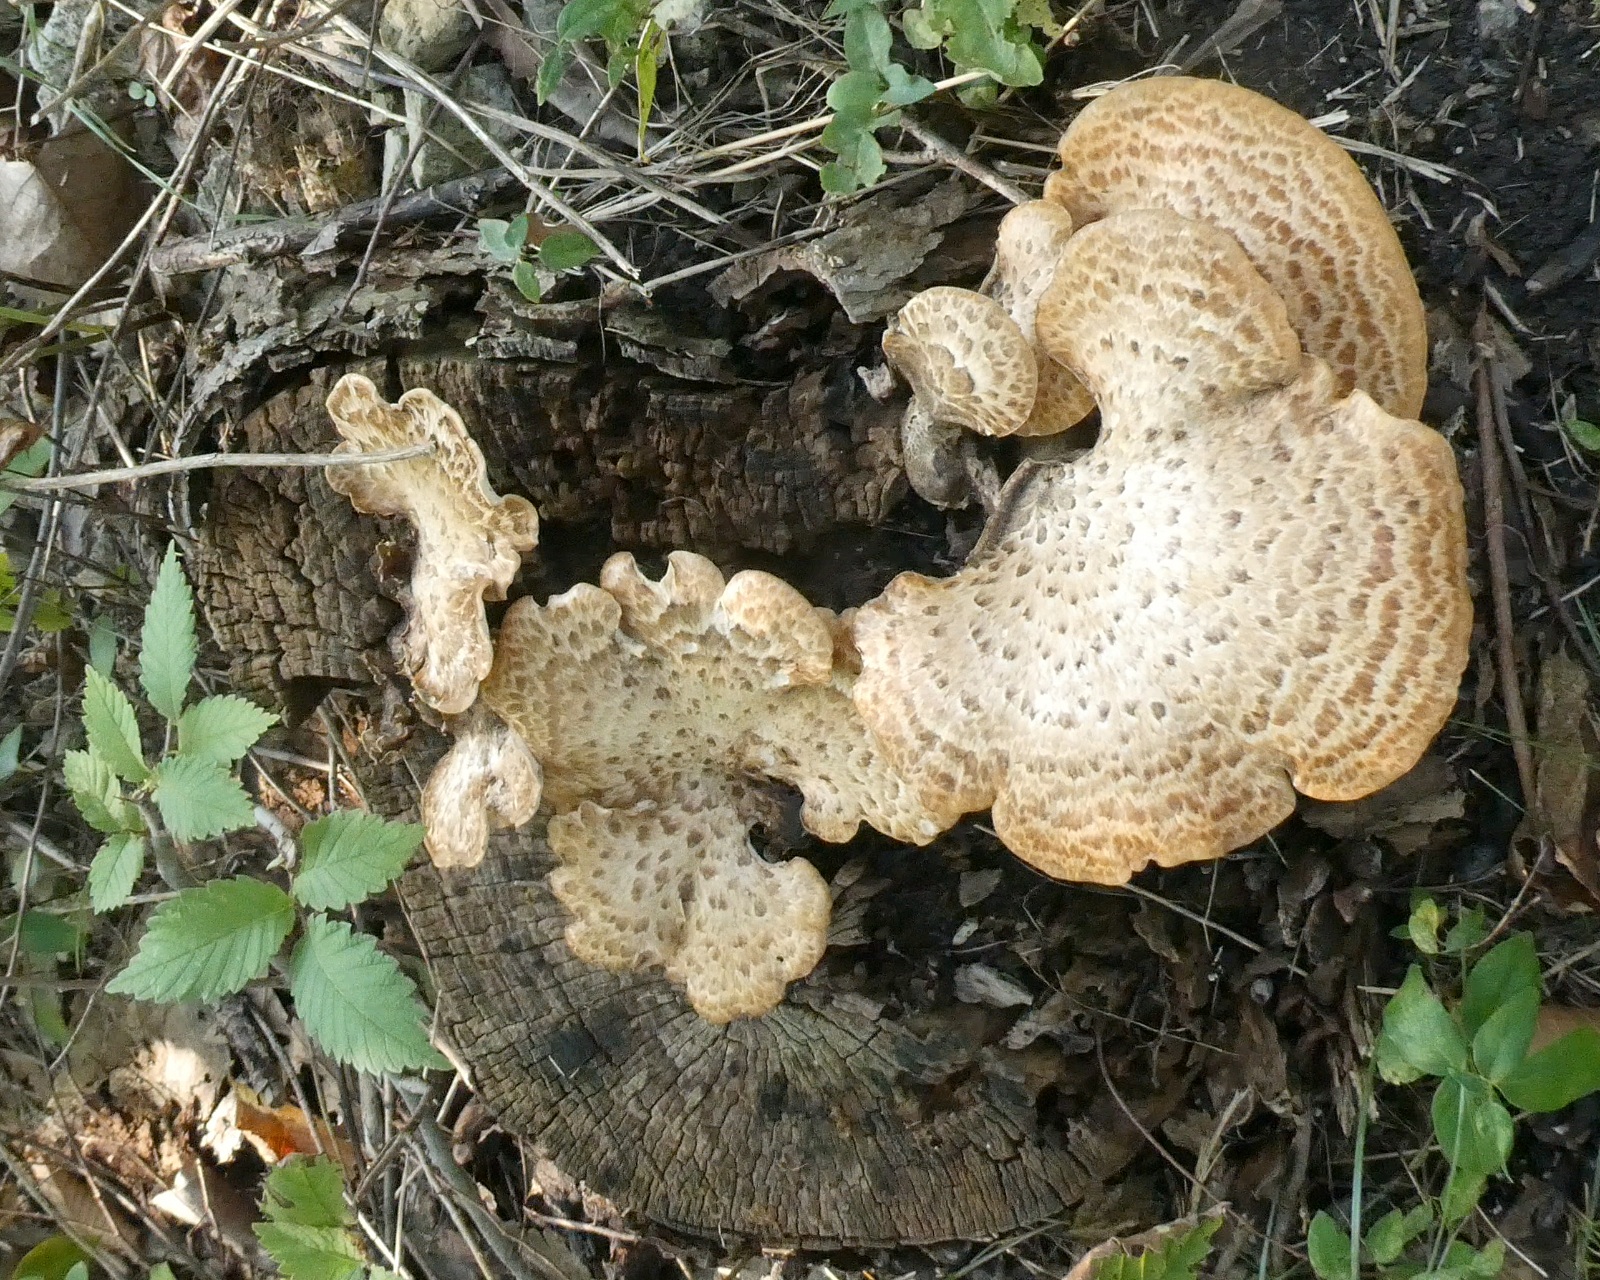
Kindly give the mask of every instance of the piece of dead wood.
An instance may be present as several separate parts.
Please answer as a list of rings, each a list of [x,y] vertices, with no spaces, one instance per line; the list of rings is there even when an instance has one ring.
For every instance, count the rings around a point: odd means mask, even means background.
[[[1600,789],[1593,788],[1594,764],[1600,745],[1590,710],[1591,680],[1584,666],[1560,650],[1547,657],[1540,668],[1538,686],[1535,802],[1517,832],[1518,841],[1548,839],[1557,860],[1596,902],[1600,904],[1600,850],[1596,838]]]
[[[331,249],[345,232],[370,231],[382,225],[400,227],[442,222],[456,223],[513,192],[519,186],[515,177],[501,167],[468,175],[390,200],[380,195],[316,217],[295,217],[245,225],[214,233],[189,237],[164,245],[151,255],[151,270],[159,275],[176,275],[203,271],[295,253],[313,254]]]

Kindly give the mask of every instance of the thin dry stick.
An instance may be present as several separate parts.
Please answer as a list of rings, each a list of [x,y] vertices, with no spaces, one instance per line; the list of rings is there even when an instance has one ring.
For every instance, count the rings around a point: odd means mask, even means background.
[[[175,473],[214,468],[320,468],[349,465],[370,465],[410,459],[430,453],[433,445],[423,443],[360,454],[212,453],[66,476],[43,477],[34,479],[6,479],[0,482],[0,488],[22,493],[43,493],[91,487],[99,484],[142,480]]]
[[[986,166],[982,165],[950,142],[909,116],[903,117],[901,127],[924,146],[932,158],[961,172],[998,193],[1014,205],[1024,204],[1030,197],[1021,188],[1001,177]]]
[[[1535,796],[1535,773],[1515,654],[1515,637],[1505,545],[1505,520],[1502,464],[1494,416],[1491,386],[1492,357],[1490,345],[1480,339],[1477,344],[1478,364],[1475,374],[1477,397],[1477,424],[1485,527],[1495,619],[1497,666],[1506,717],[1525,807],[1533,805]],[[1479,333],[1484,331],[1483,318],[1480,314]]]

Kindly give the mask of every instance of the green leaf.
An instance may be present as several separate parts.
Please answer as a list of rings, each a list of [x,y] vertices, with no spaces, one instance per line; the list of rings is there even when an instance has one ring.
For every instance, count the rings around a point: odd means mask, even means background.
[[[1473,1061],[1477,1072],[1492,1083],[1498,1084],[1524,1060],[1533,1037],[1540,1003],[1539,991],[1535,990],[1514,993],[1486,1019],[1473,1037],[1472,1046]]]
[[[846,21],[843,44],[847,62],[851,69],[885,75],[890,62],[892,31],[883,13],[874,6],[864,6],[851,10]]]
[[[252,826],[254,822],[254,805],[236,778],[209,761],[185,755],[175,755],[162,760],[154,771],[154,798],[167,828],[175,838],[186,842],[203,839]]]
[[[9,780],[16,772],[19,766],[22,735],[22,726],[18,724],[0,740],[0,783]]]
[[[648,22],[635,59],[635,75],[638,88],[638,125],[636,147],[642,161],[645,157],[648,125],[653,110],[658,82],[659,61],[667,49],[667,33],[652,22]]]
[[[518,260],[514,266],[512,272],[512,282],[521,295],[530,302],[539,302],[542,297],[542,290],[535,267],[528,260]]]
[[[337,1228],[304,1226],[292,1223],[256,1222],[252,1228],[266,1251],[277,1264],[285,1280],[349,1280],[363,1272],[365,1263],[350,1232]]]
[[[1480,908],[1471,908],[1461,912],[1458,920],[1445,935],[1443,952],[1448,955],[1459,955],[1479,945],[1488,934],[1488,926],[1485,912]]]
[[[448,1065],[429,1044],[424,1023],[426,1012],[415,996],[415,988],[392,957],[379,951],[372,937],[353,933],[349,924],[314,915],[306,920],[303,937],[294,949],[289,964],[291,991],[299,1015],[311,1037],[334,1059],[373,1073],[422,1069]]]
[[[42,473],[49,462],[53,446],[48,437],[42,437],[15,456],[0,475],[27,478],[35,477]],[[0,485],[0,514],[4,514],[14,503],[18,495]]]
[[[1433,1213],[1431,1206],[1425,1202],[1406,1212],[1396,1209],[1390,1211],[1373,1224],[1366,1234],[1363,1246],[1371,1261],[1382,1267],[1394,1262],[1409,1243],[1432,1225]]]
[[[88,872],[88,888],[91,907],[97,913],[105,913],[123,905],[131,894],[144,867],[146,842],[143,836],[130,833],[118,833],[110,836],[96,853]]]
[[[265,1181],[262,1210],[270,1220],[304,1226],[344,1228],[353,1225],[354,1219],[344,1199],[343,1171],[337,1162],[326,1156],[310,1157],[292,1156],[274,1168]]]
[[[1446,1157],[1453,1166],[1469,1175],[1499,1173],[1509,1157],[1514,1135],[1514,1125],[1510,1114],[1484,1081],[1474,1076],[1451,1074],[1440,1083],[1432,1102],[1432,1117],[1435,1134]]]
[[[1561,427],[1571,441],[1580,448],[1591,453],[1600,453],[1600,426],[1586,420],[1574,418],[1565,420],[1561,423]]]
[[[1497,1009],[1514,997],[1531,992],[1537,1000],[1541,990],[1541,972],[1533,937],[1527,934],[1516,934],[1495,946],[1472,966],[1465,982],[1459,1015],[1468,1035],[1472,1036]]]
[[[197,652],[194,609],[191,591],[180,566],[175,542],[169,545],[144,615],[140,657],[140,681],[150,703],[170,722],[179,719],[193,672]]]
[[[1412,965],[1401,988],[1385,1007],[1377,1058],[1379,1068],[1386,1079],[1396,1083],[1404,1082],[1390,1069],[1398,1062],[1416,1073],[1442,1076],[1466,1068],[1468,1046],[1458,1026],[1428,986],[1419,967]]]
[[[943,40],[942,33],[934,29],[926,10],[919,8],[907,8],[902,15],[902,30],[908,42],[915,48],[925,50],[937,49]]]
[[[827,104],[836,114],[855,121],[869,121],[880,103],[883,83],[875,73],[862,71],[851,71],[840,77],[830,87],[827,97]]]
[[[308,823],[301,833],[303,854],[300,868],[293,881],[292,893],[304,906],[317,909],[340,910],[381,890],[399,875],[422,842],[425,830],[421,825],[390,822],[364,811],[342,810]]]
[[[507,220],[485,218],[479,220],[478,226],[480,249],[496,262],[513,263],[520,257],[521,246],[510,244],[508,233],[510,224]]]
[[[96,830],[106,834],[122,832],[144,832],[143,821],[135,807],[122,798],[119,784],[109,765],[94,752],[68,751],[63,758],[63,776],[76,806],[86,822]]]
[[[291,897],[274,885],[248,877],[236,877],[185,890],[156,909],[131,963],[107,985],[109,991],[151,1001],[213,1000],[235,992],[263,974],[294,923],[294,909]]]
[[[79,954],[89,934],[89,928],[76,913],[65,915],[30,908],[22,914],[17,945],[27,955],[51,959],[65,955],[75,956]],[[0,944],[8,948],[18,929],[17,917],[13,914],[6,916],[0,926]]]
[[[1430,897],[1425,897],[1416,904],[1409,917],[1406,928],[1407,935],[1417,950],[1428,956],[1436,955],[1439,951],[1438,932],[1445,918],[1445,914],[1436,901]]]
[[[1451,1226],[1464,1220],[1474,1211],[1482,1196],[1487,1180],[1486,1175],[1455,1169],[1452,1174],[1440,1198],[1440,1216],[1445,1224]]]
[[[108,615],[100,614],[90,624],[88,635],[88,656],[90,666],[108,679],[112,676],[116,657],[117,639],[114,627]]]
[[[179,751],[182,755],[208,761],[219,766],[230,766],[247,752],[277,719],[276,715],[237,695],[220,695],[206,698],[184,710],[178,721]]]
[[[133,783],[143,782],[150,774],[142,756],[142,748],[134,707],[125,694],[98,671],[91,667],[86,670],[83,703],[83,719],[90,750],[106,763],[118,777]]]
[[[920,75],[911,75],[899,64],[891,63],[885,72],[886,86],[882,94],[882,101],[890,107],[900,107],[912,104],[929,96],[936,91],[933,83]]]
[[[535,84],[536,98],[539,105],[544,105],[561,81],[572,64],[576,53],[569,42],[558,42],[545,55],[541,63]]]
[[[578,231],[554,231],[539,243],[538,252],[540,264],[548,270],[558,273],[580,267],[598,255],[598,248],[589,237]]]
[[[1318,1212],[1313,1219],[1308,1232],[1307,1245],[1309,1259],[1314,1272],[1322,1280],[1351,1280],[1351,1240],[1349,1234],[1327,1212]]]
[[[177,1280],[168,1263],[160,1262],[151,1267],[147,1275],[147,1280]]]
[[[1498,1082],[1502,1093],[1513,1106],[1532,1112],[1556,1111],[1587,1095],[1600,1091],[1600,1031],[1582,1026],[1554,1043],[1523,1059],[1519,1066]]]
[[[17,1263],[12,1273],[16,1278],[36,1277],[40,1280],[68,1280],[71,1270],[77,1265],[86,1265],[86,1255],[76,1243],[66,1236],[56,1235],[48,1238],[25,1253]]]

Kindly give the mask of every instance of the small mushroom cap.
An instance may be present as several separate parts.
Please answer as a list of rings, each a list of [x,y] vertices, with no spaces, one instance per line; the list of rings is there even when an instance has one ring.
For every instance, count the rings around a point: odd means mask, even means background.
[[[1069,211],[1054,201],[1040,200],[1020,204],[1002,219],[997,230],[994,262],[981,290],[1001,304],[1035,350],[1037,379],[1035,400],[1028,417],[1014,434],[1025,437],[1057,434],[1079,423],[1095,409],[1094,401],[1078,379],[1039,349],[1035,331],[1035,316],[1040,299],[1054,276],[1056,263],[1076,228]]]
[[[1343,149],[1300,115],[1262,95],[1220,81],[1161,76],[1123,85],[1084,108],[1064,134],[1059,149],[1062,168],[1047,180],[1045,197],[1063,204],[1079,227],[1123,210],[1162,209],[1212,224],[1234,236],[1257,269],[1285,299],[1291,323],[1307,351],[1330,364],[1343,391],[1360,386],[1386,411],[1410,419],[1420,412],[1426,389],[1428,349],[1424,309],[1398,239],[1362,171]]]
[[[991,805],[996,833],[1022,859],[1059,878],[1118,884],[1151,861],[1165,866],[1218,856],[1261,835],[1293,810],[1295,787],[1318,799],[1354,799],[1382,787],[1413,765],[1453,708],[1471,629],[1462,492],[1449,447],[1432,429],[1387,415],[1360,390],[1343,396],[1326,364],[1293,352],[1284,304],[1228,234],[1163,211],[1108,216],[1074,236],[1038,314],[1055,354],[1084,377],[1105,415],[1100,444],[1075,462],[1025,465],[1011,480],[969,564],[945,582],[904,574],[854,618],[862,665],[855,702],[891,761],[941,820]]]
[[[430,391],[414,388],[394,404],[385,403],[370,379],[354,374],[341,378],[328,397],[327,408],[343,440],[336,453],[364,453],[416,444],[432,444],[431,454],[389,463],[329,467],[327,482],[364,513],[408,518],[418,532],[411,609],[402,649],[417,694],[442,714],[457,714],[468,709],[492,663],[491,641],[483,607],[484,598],[502,600],[523,555],[538,543],[538,517],[531,503],[518,496],[499,497],[487,483],[484,460],[457,413]]]
[[[565,867],[554,887],[576,916],[568,939],[577,954],[614,967],[659,963],[686,987],[697,1010],[716,1020],[765,1012],[819,957],[826,933],[827,893],[816,873],[802,862],[767,865],[749,851],[748,828],[772,809],[766,778],[788,783],[802,793],[801,821],[822,840],[848,841],[864,821],[898,839],[926,843],[941,829],[877,751],[850,699],[855,656],[837,620],[773,575],[748,570],[727,580],[703,557],[674,551],[660,580],[646,578],[630,555],[615,556],[603,567],[600,587],[580,585],[542,605],[523,599],[510,606],[496,641],[494,669],[483,685],[482,702],[517,731],[541,766],[545,802],[554,810],[549,843]]]
[[[827,884],[810,863],[797,859],[775,864],[762,860],[751,847],[744,831],[748,823],[731,797],[709,787],[690,785],[664,805],[648,802],[615,811],[587,802],[550,822],[549,843],[562,865],[551,874],[552,892],[574,916],[564,936],[577,958],[617,971],[661,965],[701,1016],[714,1023],[762,1015],[779,1003],[788,984],[810,973],[825,950],[832,904]]]
[[[913,296],[890,323],[883,339],[883,350],[890,363],[909,382],[916,397],[936,421],[955,422],[988,436],[1010,436],[1028,420],[1035,398],[1039,378],[1031,343],[1001,303],[975,291],[939,285]]]
[[[434,866],[442,869],[478,866],[484,857],[491,828],[522,826],[535,816],[541,795],[541,772],[537,761],[519,735],[479,707],[457,726],[455,742],[431,774],[420,799],[426,846]]]

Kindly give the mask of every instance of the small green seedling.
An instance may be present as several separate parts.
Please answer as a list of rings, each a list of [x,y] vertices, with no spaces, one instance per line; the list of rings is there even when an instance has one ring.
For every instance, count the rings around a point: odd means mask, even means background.
[[[82,712],[87,749],[67,752],[63,768],[68,788],[85,822],[106,837],[88,869],[88,895],[95,913],[124,906],[142,877],[149,852],[177,893],[154,910],[132,961],[107,984],[110,992],[163,1003],[218,1000],[263,977],[293,932],[299,935],[283,964],[297,1013],[312,1039],[334,1059],[376,1073],[447,1065],[428,1043],[424,1011],[412,983],[373,938],[326,914],[353,906],[394,881],[421,843],[423,829],[356,811],[337,811],[308,823],[300,833],[298,865],[287,888],[246,874],[191,886],[174,856],[174,842],[191,845],[256,825],[255,806],[237,778],[236,765],[276,717],[234,694],[188,701],[197,649],[193,599],[173,547],[169,547],[143,618],[138,675],[146,700],[162,719],[160,755],[147,759],[135,704],[99,665],[86,669]]]
[[[555,231],[545,235],[531,254],[526,252],[531,222],[528,214],[524,213],[509,221],[498,219],[480,219],[479,224],[480,247],[492,260],[511,267],[511,279],[518,291],[530,302],[540,302],[544,291],[540,271],[551,277],[580,268],[598,254],[598,249],[588,237],[576,231]]]
[[[345,1200],[342,1169],[330,1158],[294,1156],[277,1165],[267,1177],[261,1207],[264,1218],[253,1225],[254,1232],[287,1280],[395,1280],[393,1272],[368,1264],[355,1233],[355,1219]]]
[[[1600,1033],[1583,1027],[1539,1050],[1532,1051],[1542,996],[1542,975],[1532,935],[1514,934],[1471,962],[1467,957],[1484,943],[1489,933],[1482,912],[1467,911],[1440,937],[1448,918],[1432,899],[1423,898],[1396,935],[1411,941],[1424,955],[1455,961],[1461,997],[1449,1008],[1417,964],[1411,966],[1399,990],[1387,1003],[1373,1061],[1382,1078],[1393,1085],[1436,1079],[1431,1106],[1432,1129],[1446,1166],[1441,1194],[1409,1209],[1393,1208],[1362,1233],[1358,1242],[1327,1212],[1316,1214],[1306,1242],[1312,1267],[1321,1280],[1354,1280],[1370,1271],[1388,1280],[1493,1280],[1504,1263],[1503,1243],[1497,1240],[1477,1249],[1456,1237],[1460,1227],[1477,1206],[1490,1177],[1504,1173],[1516,1133],[1513,1109],[1527,1113],[1554,1112],[1600,1089]]]
[[[1197,1280],[1200,1268],[1210,1253],[1212,1240],[1223,1220],[1220,1212],[1191,1225],[1177,1224],[1159,1229],[1162,1238],[1133,1253],[1115,1254],[1100,1260],[1093,1272],[1094,1280]]]

